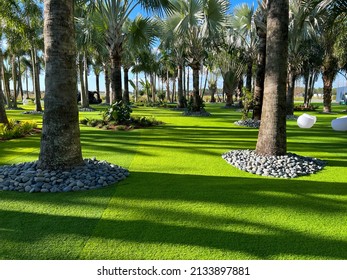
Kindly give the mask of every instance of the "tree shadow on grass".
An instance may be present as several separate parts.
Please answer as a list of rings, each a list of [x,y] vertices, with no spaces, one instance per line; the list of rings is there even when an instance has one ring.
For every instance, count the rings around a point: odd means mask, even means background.
[[[164,252],[158,252],[154,255],[147,254],[147,249],[162,244],[203,248],[202,252],[213,250],[222,250],[227,258],[233,258],[238,251],[255,259],[271,259],[283,256],[295,258],[322,259],[347,259],[346,224],[342,223],[347,213],[346,201],[347,189],[345,184],[337,183],[259,178],[246,178],[188,175],[133,172],[129,178],[118,185],[96,191],[64,194],[19,194],[1,193],[2,201],[8,203],[32,202],[50,205],[52,211],[46,206],[45,212],[3,209],[0,213],[0,237],[1,241],[0,258],[17,259],[56,259],[79,258],[85,244],[95,251],[88,258],[111,259],[122,258],[122,253],[116,248],[123,242],[141,245],[144,251],[138,250],[126,257],[135,259],[148,258],[171,258]],[[87,214],[93,211],[100,211],[107,208],[101,219]],[[317,231],[317,226],[310,223],[318,223],[322,230],[322,235],[309,231],[312,227]],[[75,206],[85,207],[82,212],[72,212]],[[292,226],[299,212],[301,219],[296,226]],[[179,250],[174,257],[180,259]],[[200,259],[206,258],[201,254]]]

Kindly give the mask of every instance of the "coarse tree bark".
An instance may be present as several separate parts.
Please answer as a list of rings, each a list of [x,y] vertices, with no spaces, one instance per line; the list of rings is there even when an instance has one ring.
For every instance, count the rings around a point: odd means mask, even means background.
[[[191,67],[193,71],[193,86],[192,101],[193,99],[192,107],[192,111],[197,112],[198,112],[201,110],[202,106],[202,100],[199,93],[199,73],[201,66],[200,68],[200,63],[195,61],[195,63],[193,63],[192,62]]]
[[[82,54],[79,54],[78,57],[78,67],[79,75],[81,90],[80,95],[81,103],[81,107],[83,108],[87,108],[87,101],[86,101],[88,98],[87,92],[85,87],[84,78],[84,66]]]
[[[255,120],[261,120],[261,114],[263,102],[264,86],[265,73],[266,57],[266,33],[261,30],[261,28],[257,28],[257,33],[259,38],[258,49],[257,64],[255,84],[253,100],[254,107],[253,110],[253,114],[252,118]]]
[[[262,121],[260,126],[256,148],[256,153],[260,155],[282,155],[286,154],[286,91],[288,48],[288,26],[289,8],[288,0],[269,0],[267,4],[268,11],[267,24],[267,35],[265,79],[264,86],[264,101],[262,111]]]
[[[104,64],[105,81],[105,102],[106,104],[110,104],[111,103],[110,94],[110,83],[109,72],[110,74],[109,68],[107,63]]]
[[[111,68],[111,73],[110,77],[111,83],[111,90],[112,102],[115,102],[122,101],[122,89],[121,68],[121,53],[119,50],[115,49],[113,50],[112,50],[110,54]]]
[[[170,100],[170,81],[169,74],[169,70],[167,70],[166,73],[166,98],[169,103]]]
[[[88,77],[88,62],[86,50],[83,55],[83,79],[85,87],[86,98],[83,104],[81,104],[82,106],[82,108],[89,108],[89,94]]]
[[[45,54],[46,67],[45,88],[45,113],[43,119],[43,125],[40,152],[38,165],[43,169],[48,169],[69,168],[74,166],[83,164],[80,140],[80,133],[78,115],[77,98],[76,94],[77,88],[76,55],[74,29],[74,0],[44,0],[44,32]]]
[[[129,68],[125,67],[123,67],[124,77],[124,85],[123,102],[126,104],[130,104],[129,89]]]
[[[253,62],[252,58],[249,58],[247,62],[247,66],[246,81],[246,88],[250,93],[252,90],[252,77],[253,73],[252,72],[253,66]]]
[[[178,66],[178,82],[177,87],[178,85],[177,92],[178,98],[177,103],[177,107],[180,108],[185,108],[186,106],[186,104],[183,92],[183,65],[181,64],[179,65]]]
[[[18,96],[17,89],[17,67],[16,56],[14,55],[12,55],[11,59],[12,69],[12,73],[13,91],[13,97],[12,108],[17,108],[17,94]]]
[[[288,87],[286,97],[286,114],[289,116],[294,114],[294,92],[296,77],[295,70],[291,70],[288,74]]]
[[[41,100],[41,96],[39,82],[39,72],[37,68],[39,67],[39,65],[37,61],[37,55],[36,50],[33,46],[31,49],[32,73],[33,83],[33,88],[35,99],[35,111],[42,111]]]
[[[338,65],[337,59],[332,55],[332,51],[330,50],[331,51],[326,51],[326,55],[324,59],[322,69],[323,91],[323,112],[326,113],[330,113],[331,111],[332,90],[333,82],[335,78],[338,71],[337,65]],[[333,46],[329,46],[330,49]]]
[[[1,79],[2,75],[1,74],[2,69],[0,66],[0,123],[7,125],[9,123],[8,120],[5,108],[5,96],[3,94],[2,84]],[[2,63],[2,54],[0,50],[0,63]]]

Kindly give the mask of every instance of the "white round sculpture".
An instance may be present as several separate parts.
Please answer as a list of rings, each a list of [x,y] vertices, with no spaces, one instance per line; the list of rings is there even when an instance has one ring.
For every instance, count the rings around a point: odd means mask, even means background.
[[[342,116],[344,117],[337,118],[333,120],[332,119],[331,125],[334,130],[339,131],[347,131],[347,116]]]
[[[301,128],[311,128],[316,122],[316,116],[313,116],[305,113],[298,117],[297,122],[298,126]]]

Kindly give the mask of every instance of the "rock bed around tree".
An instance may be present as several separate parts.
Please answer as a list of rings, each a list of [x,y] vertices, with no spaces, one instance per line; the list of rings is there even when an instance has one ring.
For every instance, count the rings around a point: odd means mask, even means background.
[[[202,110],[197,112],[185,110],[183,111],[182,115],[186,116],[201,117],[207,117],[211,116],[211,114],[205,110],[203,108]]]
[[[44,111],[26,111],[24,112],[23,113],[23,114],[38,115],[43,115],[44,113]]]
[[[260,126],[260,122],[259,120],[247,119],[245,120],[241,120],[234,122],[235,125],[247,127],[254,128],[259,128]]]
[[[10,165],[0,166],[0,191],[13,191],[34,193],[35,192],[52,193],[76,191],[83,191],[101,188],[119,182],[129,176],[128,170],[116,165],[108,163],[107,161],[99,161],[94,158],[90,159],[84,159],[84,165],[74,167],[69,170],[60,170],[52,171],[39,169],[37,165],[37,161],[31,162],[21,163]]]
[[[323,169],[326,164],[324,161],[314,158],[300,156],[292,153],[282,156],[263,156],[257,155],[253,150],[233,150],[222,155],[223,158],[231,165],[239,169],[253,174],[281,178],[296,178],[294,177],[309,175],[317,172]]]

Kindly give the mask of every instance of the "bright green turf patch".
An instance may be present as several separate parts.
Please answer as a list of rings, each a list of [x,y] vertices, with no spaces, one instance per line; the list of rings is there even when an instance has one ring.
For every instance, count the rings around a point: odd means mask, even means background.
[[[236,126],[232,123],[240,118],[240,113],[233,110],[220,109],[220,103],[206,107],[213,116],[201,118],[181,116],[180,112],[165,109],[141,108],[134,109],[134,114],[152,116],[166,123],[162,126],[140,130],[112,132],[81,126],[81,137],[84,156],[107,160],[130,169],[130,177],[115,186],[93,191],[63,194],[27,194],[0,192],[0,258],[5,259],[347,259],[347,194],[346,175],[347,133],[332,131],[330,121],[339,115],[325,115],[317,113],[318,122],[311,130],[298,129],[295,121],[288,121],[288,151],[307,156],[317,157],[328,161],[328,167],[315,175],[288,180],[262,177],[243,172],[229,165],[221,158],[221,154],[233,149],[254,149],[258,130]],[[0,143],[0,164],[36,160],[39,150],[39,136]],[[81,114],[81,117],[98,118],[98,112]],[[12,116],[22,119],[19,113],[11,111]],[[344,108],[340,106],[333,109],[340,111]]]

